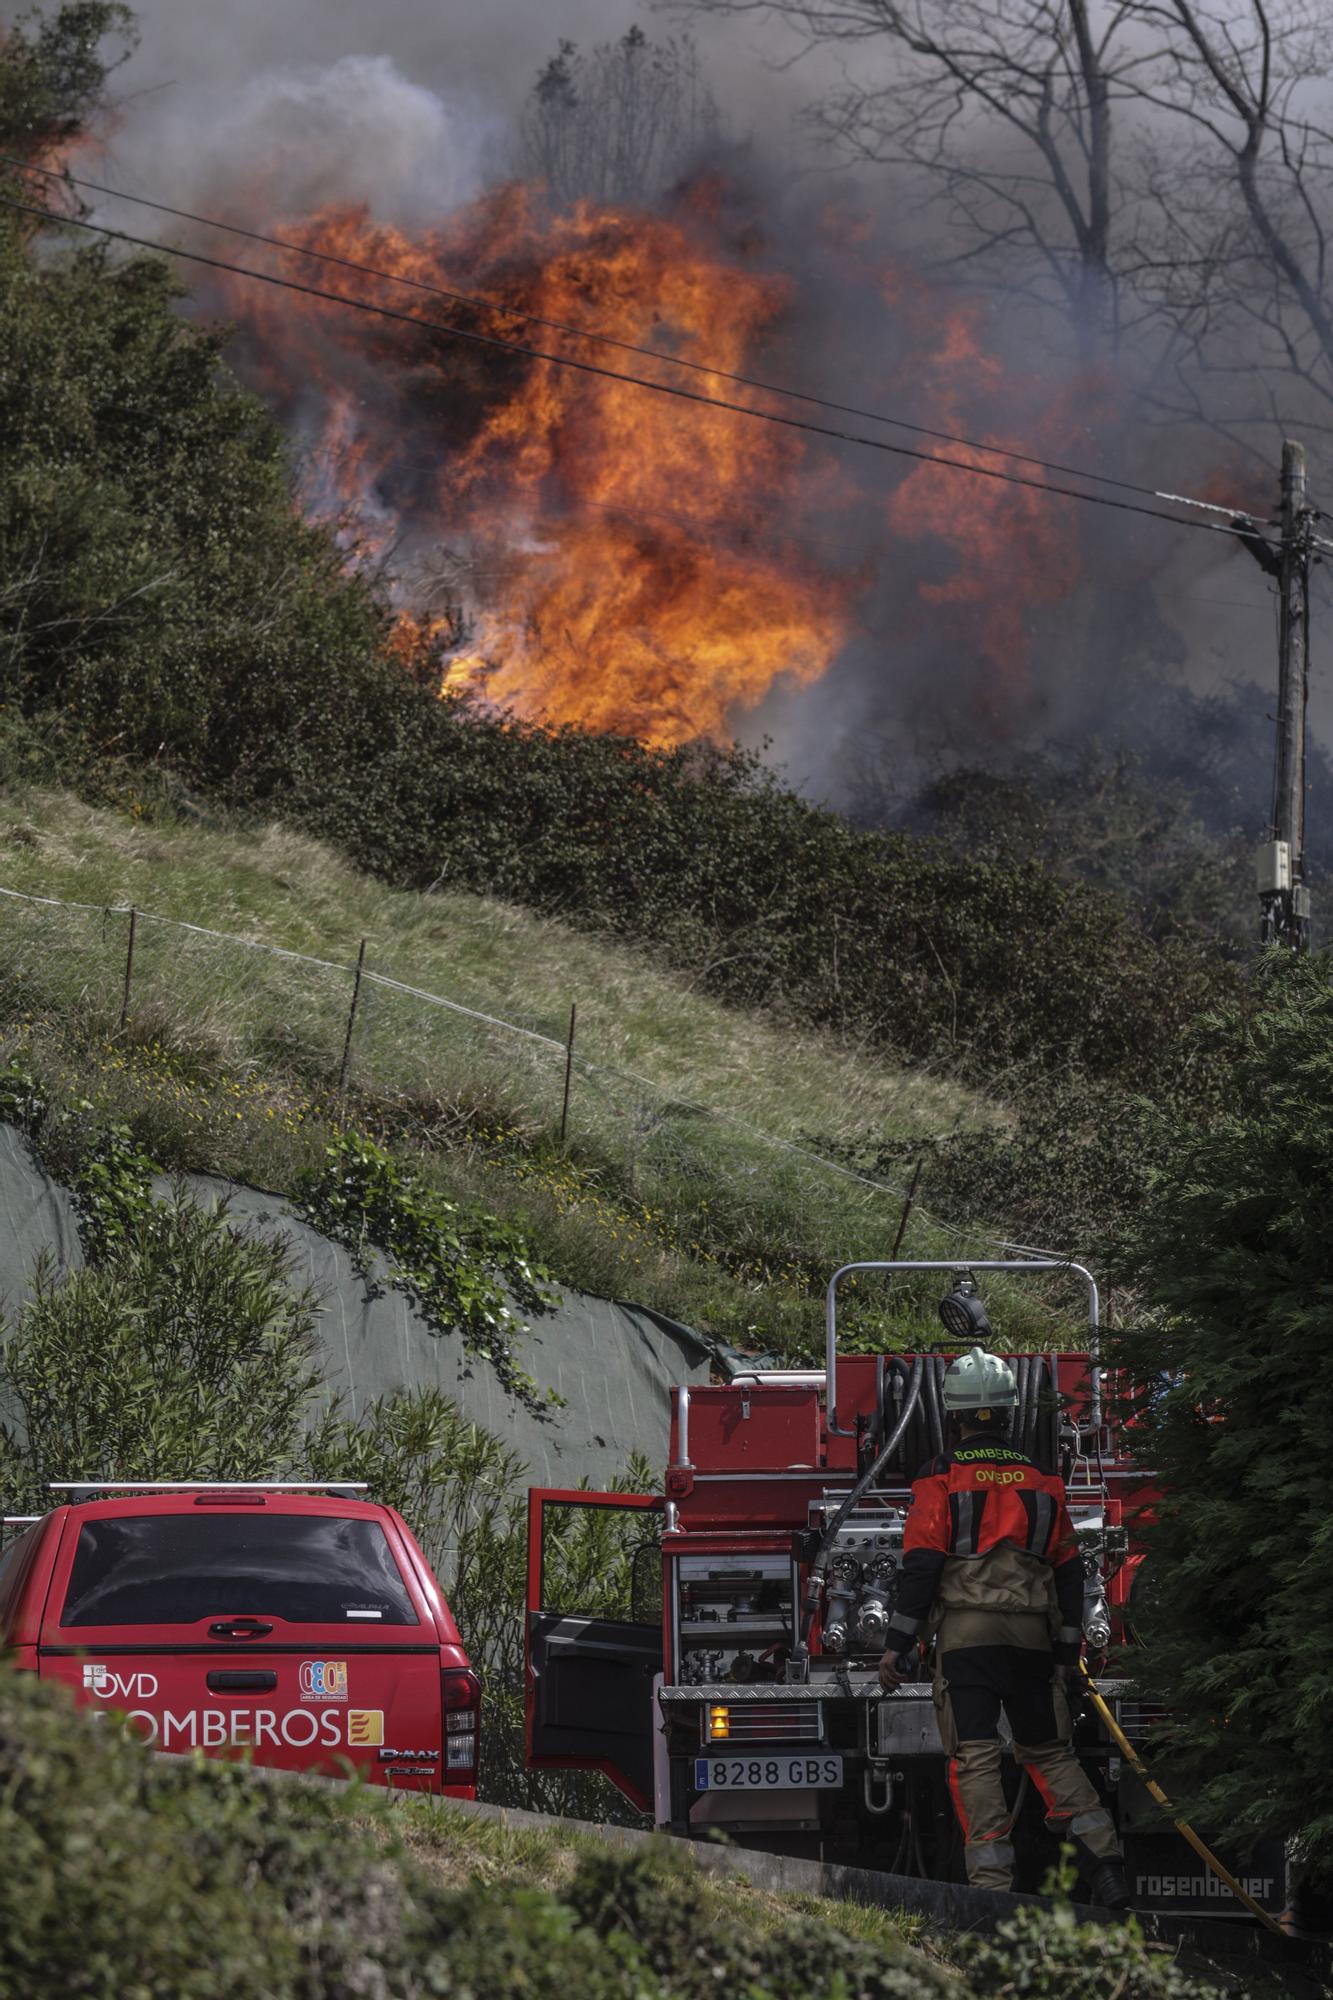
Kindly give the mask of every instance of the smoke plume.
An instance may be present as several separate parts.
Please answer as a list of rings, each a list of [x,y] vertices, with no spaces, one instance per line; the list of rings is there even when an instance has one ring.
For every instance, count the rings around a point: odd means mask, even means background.
[[[1205,696],[1271,672],[1271,604],[1257,568],[1221,541],[875,450],[859,450],[248,286],[198,281],[200,304],[238,324],[240,368],[280,409],[305,463],[311,507],[342,519],[350,550],[396,569],[406,645],[435,644],[446,679],[516,711],[677,742],[699,734],[770,742],[797,782],[835,799],[876,749],[908,773],[918,760],[996,761],[1038,742],[1134,736],[1133,710],[1163,678]],[[752,31],[704,36],[700,55],[728,125],[729,143],[651,209],[549,210],[538,187],[516,187],[518,110],[558,36],[620,36],[633,18],[621,7],[575,0],[559,14],[511,0],[450,20],[412,0],[296,5],[146,0],[142,41],[100,163],[111,181],[488,301],[470,314],[379,281],[272,258],[272,269],[502,337],[999,470],[1003,461],[590,346],[508,315],[516,308],[961,435],[1138,478],[1162,455],[1162,436],[1142,424],[1129,368],[1090,365],[1034,338],[1031,314],[928,273],[917,223],[896,212],[885,180],[792,173],[794,113],[818,76],[774,76]],[[1265,506],[1253,474],[1205,434],[1171,438],[1174,481],[1220,481],[1228,498]],[[109,202],[106,220],[142,228]]]

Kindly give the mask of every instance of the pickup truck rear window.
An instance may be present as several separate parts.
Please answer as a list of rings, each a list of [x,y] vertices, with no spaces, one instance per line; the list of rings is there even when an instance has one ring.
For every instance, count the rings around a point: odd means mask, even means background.
[[[90,1520],[81,1526],[61,1626],[190,1625],[204,1618],[249,1615],[319,1625],[344,1623],[368,1628],[419,1623],[382,1527],[370,1519],[249,1513],[244,1517],[215,1513],[207,1516],[160,1514]]]

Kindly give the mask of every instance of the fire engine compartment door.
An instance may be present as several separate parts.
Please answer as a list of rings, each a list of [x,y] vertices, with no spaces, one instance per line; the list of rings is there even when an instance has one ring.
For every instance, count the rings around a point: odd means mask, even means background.
[[[533,1488],[529,1495],[526,1709],[528,1763],[535,1768],[601,1769],[641,1811],[652,1810],[653,1679],[662,1669],[661,1565],[657,1547],[663,1503],[659,1496]]]

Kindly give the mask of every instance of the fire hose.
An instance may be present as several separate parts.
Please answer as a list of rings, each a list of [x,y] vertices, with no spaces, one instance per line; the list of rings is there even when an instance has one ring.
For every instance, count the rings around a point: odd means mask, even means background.
[[[1281,1926],[1241,1885],[1191,1827],[1177,1815],[1175,1807],[1152,1778],[1097,1687],[1085,1661],[1079,1661],[1080,1672],[1088,1693],[1101,1719],[1124,1758],[1153,1799],[1165,1810],[1175,1828],[1214,1874],[1266,1929],[1282,1938],[1286,1935]]]

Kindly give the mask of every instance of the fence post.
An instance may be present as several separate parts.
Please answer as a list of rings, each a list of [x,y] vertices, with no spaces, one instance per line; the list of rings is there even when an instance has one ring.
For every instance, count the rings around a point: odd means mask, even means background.
[[[351,1052],[354,1027],[358,1009],[367,944],[367,939],[363,937],[360,943],[339,1071],[338,1092],[341,1096],[345,1091]]]
[[[566,1138],[571,1086],[572,1064],[576,1023],[576,1003],[571,1003],[564,1073],[562,1112],[560,1128],[560,1143],[564,1145]]]
[[[129,924],[122,999],[119,1026],[122,1031],[126,1027],[131,997],[137,923],[137,909],[132,905],[129,910]]]
[[[891,1254],[890,1261],[896,1261],[903,1241],[908,1220],[913,1207],[917,1188],[924,1165],[924,1156],[918,1158],[905,1198]]]

